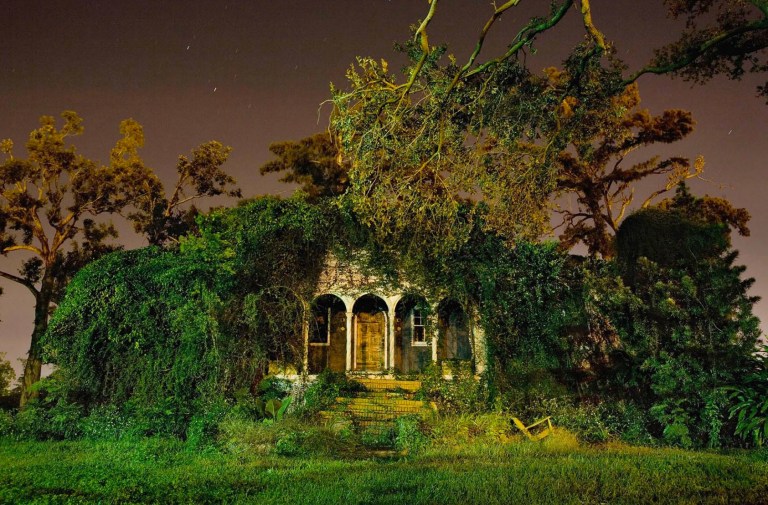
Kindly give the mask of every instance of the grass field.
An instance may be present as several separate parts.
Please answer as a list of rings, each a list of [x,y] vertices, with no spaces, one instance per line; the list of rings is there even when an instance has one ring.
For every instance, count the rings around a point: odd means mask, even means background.
[[[0,503],[165,503],[408,504],[611,503],[701,503],[768,504],[768,454],[764,451],[718,453],[632,447],[620,445],[584,446],[565,434],[537,443],[519,440],[496,444],[470,444],[457,447],[435,446],[416,456],[377,457],[366,453],[343,459],[312,456],[285,457],[244,450],[237,454],[213,447],[193,451],[179,441],[164,439],[111,442],[32,442],[0,441]]]

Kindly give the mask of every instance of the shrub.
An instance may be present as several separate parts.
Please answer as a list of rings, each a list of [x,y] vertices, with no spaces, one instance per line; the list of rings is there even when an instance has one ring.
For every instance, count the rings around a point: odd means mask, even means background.
[[[322,410],[329,408],[335,403],[337,397],[344,396],[366,389],[361,384],[350,379],[342,372],[333,372],[327,369],[320,373],[314,381],[307,386],[303,393],[296,391],[297,397],[294,402],[297,410],[303,417],[312,417]]]
[[[359,447],[358,441],[350,430],[335,430],[312,423],[307,423],[292,417],[280,423],[264,423],[259,421],[245,420],[228,414],[219,425],[217,441],[222,450],[235,454],[254,453],[268,454],[273,452],[284,456],[305,455],[340,456],[354,453]]]
[[[212,442],[218,432],[219,425],[230,408],[228,404],[221,399],[205,402],[205,405],[197,406],[195,413],[190,419],[186,433],[186,442],[188,448],[195,449]]]
[[[301,455],[304,451],[304,442],[306,438],[304,433],[300,431],[293,431],[278,438],[275,444],[274,453],[285,456],[296,456]]]
[[[444,417],[431,426],[431,438],[435,444],[455,447],[466,445],[476,442],[485,443],[489,445],[496,445],[500,442],[506,442],[513,435],[511,417],[507,414],[496,412],[492,413],[466,414],[461,415]]]
[[[747,376],[741,386],[725,388],[730,394],[729,400],[733,402],[729,412],[729,417],[736,419],[735,435],[749,442],[757,447],[762,447],[768,438],[768,359],[764,354],[757,359],[755,372]],[[763,352],[768,351],[767,347]]]
[[[117,440],[136,437],[142,435],[135,419],[124,411],[113,405],[102,405],[93,408],[87,416],[82,419],[81,424],[82,434],[84,438],[91,440]]]
[[[385,424],[380,425],[374,424],[374,425],[363,427],[360,431],[359,435],[361,444],[366,448],[375,449],[388,449],[395,446],[396,436],[396,432],[395,428]]]
[[[13,435],[14,427],[14,419],[13,415],[9,412],[4,410],[0,410],[0,437],[8,437]]]
[[[407,454],[417,454],[427,447],[429,443],[429,439],[424,433],[424,427],[421,418],[417,415],[406,415],[398,417],[395,421],[394,445],[397,450]]]
[[[64,401],[60,401],[53,404],[46,405],[33,399],[25,407],[16,414],[13,425],[13,432],[18,438],[23,439],[43,440],[52,439],[58,440],[79,438],[82,434],[81,422],[83,415],[82,406]]]
[[[482,378],[478,381],[472,372],[471,364],[465,363],[454,366],[452,378],[447,380],[443,378],[441,366],[434,363],[430,363],[421,377],[421,388],[419,394],[421,398],[436,402],[441,413],[450,414],[461,414],[482,412],[487,409],[489,394],[486,380]]]

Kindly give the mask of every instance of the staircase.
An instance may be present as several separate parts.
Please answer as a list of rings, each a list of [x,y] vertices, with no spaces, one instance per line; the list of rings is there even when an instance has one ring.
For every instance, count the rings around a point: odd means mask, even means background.
[[[437,411],[436,405],[432,402],[427,402],[413,399],[416,392],[422,387],[420,381],[370,378],[359,378],[354,380],[364,386],[365,390],[346,397],[340,397],[336,399],[336,403],[330,410],[320,412],[321,417],[328,420],[349,419],[355,427],[391,427],[396,418],[405,415],[413,414],[426,418],[434,415]]]

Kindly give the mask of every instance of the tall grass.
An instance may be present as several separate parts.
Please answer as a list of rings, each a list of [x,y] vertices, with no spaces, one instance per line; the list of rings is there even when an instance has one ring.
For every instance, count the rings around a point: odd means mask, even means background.
[[[136,502],[180,503],[338,504],[402,504],[614,503],[621,504],[663,503],[723,503],[768,504],[768,451],[718,453],[634,447],[617,444],[597,446],[581,445],[574,436],[561,430],[541,443],[532,443],[513,435],[505,441],[485,435],[474,438],[467,421],[457,432],[468,433],[466,439],[446,438],[456,443],[437,443],[410,457],[377,458],[361,451],[342,458],[316,454],[288,456],[241,446],[236,452],[218,445],[194,451],[182,442],[170,439],[146,439],[114,441],[38,442],[0,441],[0,503],[113,503]],[[252,441],[258,445],[263,438],[251,432]]]

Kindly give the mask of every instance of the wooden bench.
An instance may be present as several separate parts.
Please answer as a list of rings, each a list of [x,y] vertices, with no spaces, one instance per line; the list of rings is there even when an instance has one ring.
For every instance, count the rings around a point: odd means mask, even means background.
[[[537,441],[546,437],[554,432],[554,428],[551,422],[551,415],[528,426],[525,426],[517,417],[512,417],[512,419],[517,428],[521,431],[531,440]],[[542,426],[535,434],[531,432],[532,429],[537,427]],[[547,426],[543,426],[545,422]]]

